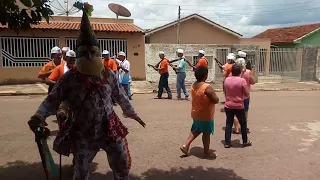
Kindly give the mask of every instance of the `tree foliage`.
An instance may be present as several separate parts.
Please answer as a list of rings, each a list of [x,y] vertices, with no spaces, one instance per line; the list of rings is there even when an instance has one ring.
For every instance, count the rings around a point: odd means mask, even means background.
[[[26,30],[30,29],[32,24],[39,24],[43,16],[44,17],[49,24],[49,18],[53,15],[53,11],[51,9],[49,4],[49,0],[0,0],[0,22],[2,25],[6,25],[11,29],[17,30],[21,29]],[[22,5],[23,3],[24,7],[20,5]]]

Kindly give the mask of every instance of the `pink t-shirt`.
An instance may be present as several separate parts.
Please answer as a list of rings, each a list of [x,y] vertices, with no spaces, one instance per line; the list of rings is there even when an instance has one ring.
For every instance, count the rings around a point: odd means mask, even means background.
[[[251,71],[247,69],[246,70],[246,71],[241,74],[241,78],[245,79],[246,83],[247,83],[247,87],[248,87],[250,91],[251,87],[250,80],[251,75]],[[250,96],[245,96],[245,100],[246,99]]]
[[[243,105],[244,97],[243,87],[248,85],[245,79],[238,76],[232,76],[226,78],[224,83],[226,95],[226,99],[225,106],[226,108],[235,109],[244,109],[244,103]]]

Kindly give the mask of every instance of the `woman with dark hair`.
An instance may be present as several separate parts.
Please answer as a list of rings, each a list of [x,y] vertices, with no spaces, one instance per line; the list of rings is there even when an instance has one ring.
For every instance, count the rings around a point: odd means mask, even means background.
[[[191,131],[185,145],[180,148],[183,153],[187,155],[189,154],[189,148],[192,141],[202,133],[202,138],[204,149],[204,157],[214,158],[217,155],[209,150],[210,142],[210,134],[214,134],[214,121],[215,105],[220,101],[211,85],[205,82],[208,76],[208,69],[203,66],[199,66],[195,68],[195,76],[197,81],[193,83],[191,95],[192,95],[192,105],[191,116],[193,120],[193,125],[192,123]]]
[[[245,114],[244,105],[243,100],[244,102],[244,97],[249,96],[249,89],[247,85],[246,80],[240,77],[240,75],[242,71],[242,66],[238,64],[233,64],[232,67],[232,76],[226,78],[225,82],[224,82],[226,97],[225,109],[226,117],[225,143],[225,148],[230,148],[231,146],[231,140],[232,128],[234,121],[234,116],[236,116],[239,121],[241,129],[242,138],[244,147],[253,145],[252,144],[252,142],[248,140],[247,133],[247,124]]]

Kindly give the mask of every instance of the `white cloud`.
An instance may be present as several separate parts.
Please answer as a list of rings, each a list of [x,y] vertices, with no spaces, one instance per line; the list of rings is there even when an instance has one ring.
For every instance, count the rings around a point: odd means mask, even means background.
[[[316,0],[241,0],[243,1],[235,0],[151,0],[117,0],[113,1],[105,0],[87,0],[94,6],[93,17],[100,17],[113,18],[117,16],[108,8],[108,3],[116,3],[125,6],[131,13],[136,25],[144,29],[153,28],[167,23],[177,19],[178,15],[178,5],[181,6],[182,17],[194,13],[198,13],[211,20],[242,34],[246,37],[250,37],[270,28],[299,24],[310,23],[320,21],[320,11],[316,10],[320,8],[320,6]],[[81,12],[73,15],[76,16],[80,16]],[[65,0],[54,0],[57,1],[62,2]],[[75,2],[69,0],[69,4]],[[55,4],[59,8],[59,4]]]

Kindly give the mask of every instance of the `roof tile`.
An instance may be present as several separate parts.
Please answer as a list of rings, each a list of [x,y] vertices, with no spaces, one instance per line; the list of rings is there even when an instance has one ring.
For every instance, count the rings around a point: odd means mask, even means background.
[[[93,28],[94,31],[107,32],[126,32],[133,33],[142,32],[142,30],[138,27],[133,24],[122,24],[104,23],[96,23],[92,22],[91,24]],[[55,30],[79,30],[80,28],[80,22],[66,22],[52,21],[54,22],[50,22],[49,24],[45,22],[41,22],[40,24],[36,25],[31,25],[32,30],[33,29],[35,29],[50,30],[48,29]],[[0,30],[1,28],[3,29],[8,27],[6,26],[0,25]]]
[[[271,43],[293,43],[296,39],[300,38],[305,35],[320,28],[320,23],[316,23],[318,24],[311,24],[288,27],[278,28],[273,29],[269,29],[253,37],[256,38],[269,38],[271,39]]]

